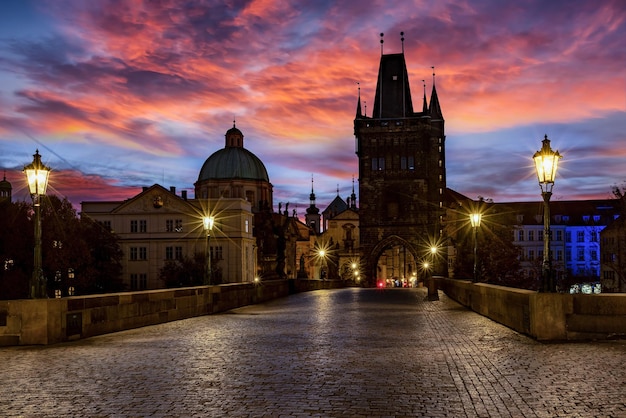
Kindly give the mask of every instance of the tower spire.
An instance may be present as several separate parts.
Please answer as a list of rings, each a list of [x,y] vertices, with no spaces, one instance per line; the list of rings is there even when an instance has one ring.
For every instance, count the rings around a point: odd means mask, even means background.
[[[357,119],[362,117],[361,107],[360,88],[360,84],[361,83],[357,82],[358,88],[358,99],[357,104],[356,117]]]
[[[428,107],[426,95],[426,87],[425,80],[422,80],[423,84],[423,113],[428,113]]]
[[[435,84],[435,68],[436,67],[432,66],[433,72],[433,87],[431,95],[430,104],[430,114],[431,118],[436,119],[443,119],[443,117],[439,102]]]

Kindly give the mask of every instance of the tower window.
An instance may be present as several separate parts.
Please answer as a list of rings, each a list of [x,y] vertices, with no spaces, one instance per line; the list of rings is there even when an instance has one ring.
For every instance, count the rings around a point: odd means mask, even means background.
[[[372,170],[377,171],[381,171],[385,169],[385,158],[383,157],[376,157],[372,158]]]

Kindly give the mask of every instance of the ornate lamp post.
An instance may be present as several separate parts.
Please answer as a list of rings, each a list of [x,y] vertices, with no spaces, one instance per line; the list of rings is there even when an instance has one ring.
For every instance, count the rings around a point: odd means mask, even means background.
[[[542,271],[542,275],[540,287],[540,292],[555,292],[556,290],[552,275],[550,248],[550,211],[549,202],[551,197],[557,170],[559,158],[562,158],[558,151],[553,151],[550,145],[550,141],[546,134],[542,144],[542,149],[536,152],[533,157],[540,187],[544,203],[544,245]]]
[[[211,265],[210,242],[210,235],[214,225],[214,220],[215,220],[213,216],[204,216],[203,219],[203,225],[206,236],[205,260],[206,266],[204,278],[204,285],[211,285]]]
[[[480,226],[482,215],[481,213],[473,213],[469,215],[471,225],[473,229],[473,241],[474,249],[473,247],[474,254],[473,277],[473,281],[476,282],[478,281],[478,268],[477,259],[478,261],[477,252],[477,231]]]
[[[48,183],[50,169],[41,162],[41,157],[37,149],[32,163],[24,167],[23,171],[26,173],[29,189],[33,202],[35,217],[35,228],[34,237],[35,241],[34,250],[34,267],[33,272],[29,286],[29,294],[30,298],[45,298],[47,294],[45,279],[43,275],[41,245],[41,221],[40,204],[41,196],[45,195]]]

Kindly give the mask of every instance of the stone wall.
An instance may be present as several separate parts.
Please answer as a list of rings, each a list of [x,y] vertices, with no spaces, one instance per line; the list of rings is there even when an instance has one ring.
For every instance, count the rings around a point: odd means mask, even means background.
[[[131,292],[100,295],[80,296],[52,299],[16,300],[0,301],[0,346],[18,345],[51,344],[79,339],[129,329],[225,311],[239,307],[284,297],[291,293],[343,286],[343,282],[311,280],[275,280],[258,283],[243,283]]]
[[[547,341],[622,338],[626,337],[626,294],[600,294],[594,295],[576,294],[544,293],[468,281],[440,278],[437,285],[451,298],[463,305],[493,320],[539,340]]]

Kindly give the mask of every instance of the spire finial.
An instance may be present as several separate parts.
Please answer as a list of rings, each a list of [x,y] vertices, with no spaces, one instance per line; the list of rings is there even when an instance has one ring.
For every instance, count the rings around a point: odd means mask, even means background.
[[[432,66],[431,67],[433,71],[432,75],[433,79],[433,87],[435,84],[435,68],[436,67]]]
[[[364,107],[364,116],[367,117],[367,102],[365,101],[363,101]]]
[[[383,50],[384,38],[383,40],[384,36],[384,33],[381,32],[380,35],[381,54],[382,56],[383,54]]]
[[[400,32],[401,38],[402,49],[402,53],[404,53],[404,32],[402,32],[404,31]]]
[[[233,128],[237,127],[236,126],[236,119],[237,118],[233,117]]]
[[[339,196],[339,184],[337,184],[337,190],[336,188],[337,192],[337,196]]]
[[[311,176],[311,193],[315,192],[314,191],[313,186],[314,179],[313,178],[313,173]]]

